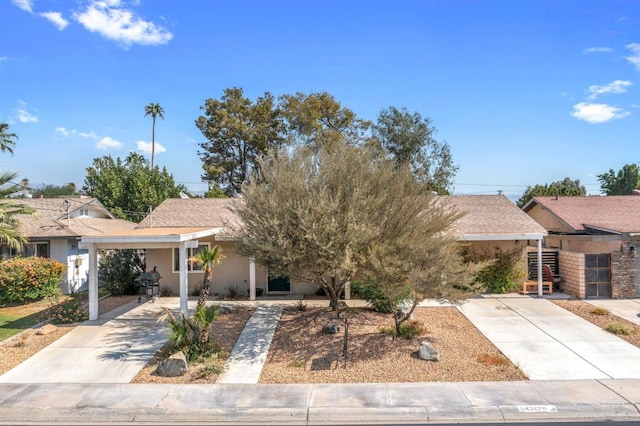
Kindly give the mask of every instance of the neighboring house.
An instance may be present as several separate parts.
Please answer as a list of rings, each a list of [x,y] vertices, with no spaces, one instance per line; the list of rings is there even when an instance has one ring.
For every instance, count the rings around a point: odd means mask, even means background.
[[[233,209],[243,202],[240,198],[226,199],[167,199],[153,211],[133,231],[81,238],[90,251],[106,248],[140,248],[146,250],[146,262],[148,269],[155,269],[160,275],[160,290],[181,295],[181,311],[186,312],[186,298],[201,286],[203,275],[200,267],[184,260],[203,248],[218,245],[224,249],[225,260],[214,269],[211,294],[228,294],[229,289],[255,297],[255,289],[261,289],[264,295],[306,294],[315,292],[317,288],[315,284],[291,281],[281,277],[271,277],[265,267],[238,253],[235,242],[228,231],[229,225],[238,224],[239,219]],[[443,196],[442,200],[451,202],[454,207],[465,215],[457,221],[452,231],[473,250],[485,250],[493,254],[496,249],[504,250],[520,248],[524,251],[530,243],[540,247],[546,231],[504,196]]]
[[[564,278],[563,290],[578,297],[601,297],[624,298],[640,297],[640,256],[635,255],[640,244],[640,196],[631,195],[625,196],[549,197],[534,197],[522,208],[525,212],[543,226],[550,233],[545,239],[545,247],[559,252],[559,272]]]
[[[0,258],[36,256],[51,258],[65,264],[67,268],[61,284],[61,290],[65,293],[72,293],[88,289],[88,269],[89,265],[87,250],[80,249],[78,244],[82,236],[95,235],[116,232],[135,228],[136,224],[131,222],[114,218],[105,207],[97,199],[84,196],[80,197],[21,199],[20,202],[36,210],[37,216],[20,216],[19,231],[28,238],[28,242],[23,251],[19,252],[0,246]]]

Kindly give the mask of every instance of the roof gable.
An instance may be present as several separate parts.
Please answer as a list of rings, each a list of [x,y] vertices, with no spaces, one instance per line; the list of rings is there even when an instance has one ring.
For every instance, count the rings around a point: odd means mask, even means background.
[[[238,198],[191,198],[187,199],[175,198],[165,200],[140,222],[139,227],[222,227],[231,223],[237,223],[239,219],[234,210],[238,207],[242,200]]]
[[[135,223],[114,218],[104,205],[94,197],[48,198],[20,199],[19,202],[32,208],[37,211],[37,216],[19,216],[19,230],[26,236],[31,238],[64,237],[101,234],[133,228]],[[78,217],[79,209],[88,209],[102,217]]]
[[[629,233],[640,232],[640,196],[626,195],[622,196],[616,196],[556,197],[552,196],[546,197],[534,197],[525,207],[525,211],[529,210],[536,204],[540,205],[565,223],[576,232],[583,232],[593,229],[603,232],[616,233]]]
[[[449,202],[460,212],[465,214],[452,225],[454,233],[464,240],[498,240],[521,239],[540,239],[547,234],[546,230],[534,220],[503,195],[455,195],[441,197]]]

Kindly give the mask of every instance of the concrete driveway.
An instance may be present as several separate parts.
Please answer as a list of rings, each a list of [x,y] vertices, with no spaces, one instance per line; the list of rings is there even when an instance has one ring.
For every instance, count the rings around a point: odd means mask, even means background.
[[[544,299],[517,295],[505,295],[474,298],[462,305],[459,309],[498,349],[522,370],[530,380],[606,379],[640,379],[640,349]]]

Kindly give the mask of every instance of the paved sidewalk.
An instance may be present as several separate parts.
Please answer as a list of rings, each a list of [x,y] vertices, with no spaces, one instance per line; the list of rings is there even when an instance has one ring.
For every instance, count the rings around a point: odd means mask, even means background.
[[[214,424],[218,425],[241,424],[304,425],[395,423],[411,424],[473,422],[487,423],[572,421],[581,422],[624,420],[640,422],[640,380],[585,380],[579,381],[468,382],[462,383],[252,385],[240,384],[189,385],[55,384],[0,384],[0,425],[121,424],[169,425]]]
[[[640,326],[640,299],[587,299],[586,302],[596,306],[604,308],[608,310],[613,314],[619,317],[627,320]]]
[[[225,370],[218,378],[216,383],[234,383],[257,384],[271,344],[282,310],[282,306],[274,305],[259,306],[246,324],[225,364]]]
[[[523,371],[530,380],[606,379],[640,379],[640,349],[609,333],[581,318],[557,306],[545,299],[514,295],[474,298],[461,305],[460,310],[498,349]]]

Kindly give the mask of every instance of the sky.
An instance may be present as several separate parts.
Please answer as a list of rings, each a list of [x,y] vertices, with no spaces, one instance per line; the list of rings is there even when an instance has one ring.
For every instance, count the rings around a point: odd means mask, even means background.
[[[240,87],[251,100],[265,94],[328,92],[361,118],[375,121],[381,109],[393,106],[428,116],[438,131],[435,138],[448,143],[459,170],[454,181],[455,194],[502,194],[516,200],[528,186],[570,178],[579,180],[591,195],[600,191],[597,175],[639,161],[640,98],[640,2],[628,0],[481,0],[364,1],[336,0],[0,0],[0,117],[18,137],[14,155],[0,153],[0,171],[18,172],[17,180],[28,179],[31,186],[72,182],[81,187],[92,160],[107,155],[124,158],[131,150],[150,157],[152,119],[145,116],[144,107],[153,102],[163,106],[165,118],[156,120],[156,162],[196,194],[205,192],[198,146],[205,139],[194,124],[207,98],[220,98],[225,88]]]

